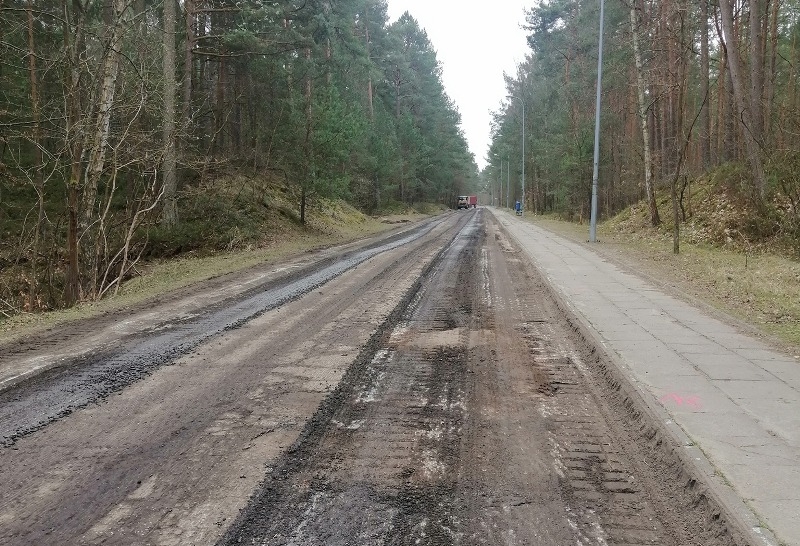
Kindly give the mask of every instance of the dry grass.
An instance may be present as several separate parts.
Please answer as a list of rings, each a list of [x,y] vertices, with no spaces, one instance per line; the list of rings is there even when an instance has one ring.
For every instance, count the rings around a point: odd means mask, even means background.
[[[698,299],[713,308],[725,312],[797,353],[800,347],[800,262],[779,254],[765,252],[749,253],[743,251],[681,241],[680,254],[674,255],[672,247],[672,239],[664,233],[648,228],[631,231],[618,230],[612,222],[598,225],[596,249],[609,258],[641,273],[691,300]],[[586,242],[588,236],[588,226],[569,223],[549,218],[536,217],[533,221],[546,228],[576,241]]]

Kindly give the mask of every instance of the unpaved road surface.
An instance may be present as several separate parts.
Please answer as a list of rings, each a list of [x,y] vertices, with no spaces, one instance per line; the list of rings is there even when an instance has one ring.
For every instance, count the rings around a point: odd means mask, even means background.
[[[536,272],[485,210],[449,214],[395,235],[262,271],[255,270],[164,297],[161,301],[0,348],[0,368],[19,371],[0,394],[0,544],[158,544],[373,545],[382,544],[737,545],[718,511],[693,487],[687,487],[683,470],[607,373],[604,356],[586,345],[563,316]],[[25,378],[31,366],[48,370]]]

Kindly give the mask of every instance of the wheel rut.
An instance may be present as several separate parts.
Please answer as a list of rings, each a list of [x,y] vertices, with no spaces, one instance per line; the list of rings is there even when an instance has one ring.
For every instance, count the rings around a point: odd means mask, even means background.
[[[651,467],[623,403],[606,379],[596,353],[584,343],[561,312],[536,271],[488,217],[483,224],[463,231],[423,278],[419,289],[375,342],[358,373],[354,373],[326,418],[313,423],[315,441],[300,443],[267,478],[219,544],[308,545],[503,544],[724,545],[736,543],[712,521],[692,513],[691,495],[682,496],[678,482],[665,486],[658,467]]]
[[[566,316],[538,273],[491,216],[480,209],[453,215],[418,240],[374,256],[272,309],[245,313],[246,320],[215,324],[222,330],[110,395],[14,438],[3,447],[0,474],[8,495],[0,509],[0,543],[128,544],[397,545],[736,545],[720,514],[703,496],[702,485],[690,480],[654,425],[629,399],[602,353],[589,345]],[[41,393],[35,381],[12,391],[20,395]],[[0,407],[12,423],[14,406],[0,399]],[[228,303],[248,301],[257,288]]]

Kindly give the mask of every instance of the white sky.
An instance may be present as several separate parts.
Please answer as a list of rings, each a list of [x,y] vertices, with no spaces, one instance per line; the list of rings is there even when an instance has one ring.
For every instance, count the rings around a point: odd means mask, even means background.
[[[443,69],[442,79],[448,96],[456,103],[462,119],[462,128],[480,169],[485,166],[490,138],[491,110],[498,110],[506,94],[503,73],[515,74],[517,64],[523,61],[528,50],[525,32],[522,28],[525,18],[524,10],[532,6],[536,0],[493,0],[489,2],[472,2],[465,0],[388,0],[390,22],[395,21],[407,10],[426,31]]]

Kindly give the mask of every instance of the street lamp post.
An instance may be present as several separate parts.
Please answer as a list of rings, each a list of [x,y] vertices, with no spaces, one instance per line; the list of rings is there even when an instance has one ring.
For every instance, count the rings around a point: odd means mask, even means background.
[[[596,242],[597,204],[598,178],[599,166],[599,141],[600,119],[601,95],[602,62],[603,54],[603,38],[604,0],[600,0],[600,18],[598,61],[597,72],[596,107],[594,145],[593,174],[589,242]]]
[[[521,97],[522,107],[522,202],[520,210],[522,216],[524,215],[525,199],[525,188],[526,184],[525,175],[525,106],[524,87],[523,89],[523,93]]]

